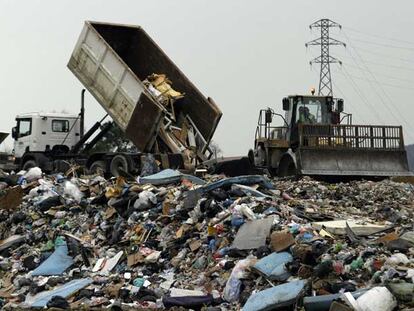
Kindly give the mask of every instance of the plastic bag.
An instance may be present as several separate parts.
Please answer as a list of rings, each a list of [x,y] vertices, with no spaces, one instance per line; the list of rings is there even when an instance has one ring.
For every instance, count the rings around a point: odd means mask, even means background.
[[[40,179],[42,176],[42,170],[38,167],[32,167],[25,173],[24,178],[28,181],[26,182],[31,182]]]
[[[64,194],[69,196],[75,200],[78,204],[80,202],[83,196],[83,194],[76,185],[69,181],[66,181],[64,184]]]
[[[386,264],[388,264],[392,266],[396,266],[402,263],[403,264],[408,264],[410,261],[406,255],[401,253],[397,253],[395,254],[394,254],[386,260]]]
[[[244,215],[248,220],[252,220],[256,219],[256,218],[255,214],[247,204],[243,203],[239,205],[236,205],[234,209],[238,212]]]
[[[150,208],[157,203],[157,198],[155,194],[149,191],[142,191],[139,195],[138,199],[136,200],[134,204],[134,208],[137,210],[145,210]]]
[[[385,287],[374,287],[361,296],[356,300],[360,311],[391,311],[397,306],[397,302],[395,298],[389,290]]]
[[[234,302],[238,300],[240,295],[241,279],[246,278],[247,274],[246,271],[248,267],[254,265],[257,259],[253,256],[249,256],[245,259],[241,260],[237,263],[233,269],[231,274],[227,282],[223,293],[223,297],[226,301],[230,302]]]

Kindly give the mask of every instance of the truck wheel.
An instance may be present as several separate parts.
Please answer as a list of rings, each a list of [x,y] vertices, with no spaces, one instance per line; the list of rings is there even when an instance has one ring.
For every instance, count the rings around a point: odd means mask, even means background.
[[[106,165],[105,161],[99,160],[94,162],[93,162],[89,168],[89,171],[93,174],[105,175],[106,171]]]
[[[132,167],[132,162],[129,157],[122,155],[116,155],[112,160],[110,166],[110,171],[113,176],[116,177],[123,175],[123,171],[128,173],[131,171]]]
[[[37,162],[34,160],[29,160],[27,161],[23,164],[22,169],[23,170],[27,171],[28,170],[31,168],[38,166]]]

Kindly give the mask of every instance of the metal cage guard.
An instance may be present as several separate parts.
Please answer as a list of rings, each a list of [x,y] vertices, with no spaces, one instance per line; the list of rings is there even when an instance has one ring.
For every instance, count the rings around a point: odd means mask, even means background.
[[[300,148],[337,149],[369,149],[392,150],[404,150],[404,144],[402,130],[402,126],[384,126],[350,125],[319,125],[299,124],[299,130]]]

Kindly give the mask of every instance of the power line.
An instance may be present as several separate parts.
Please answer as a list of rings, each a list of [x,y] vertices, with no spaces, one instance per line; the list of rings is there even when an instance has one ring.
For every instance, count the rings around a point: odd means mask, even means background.
[[[371,108],[370,112],[374,111],[373,112],[375,116],[377,121],[380,123],[384,123],[385,122],[381,121],[382,119],[369,101],[364,94],[359,88],[357,83],[353,80],[351,76],[348,73],[348,77],[347,75],[344,75],[347,81],[351,86],[357,95],[365,104],[364,108],[369,106]],[[333,85],[336,87],[336,84]]]
[[[349,30],[349,31],[365,35],[366,36],[374,37],[391,41],[403,43],[414,45],[414,42],[412,41],[403,40],[389,37],[385,36],[381,36],[376,34],[372,34],[361,31],[350,27],[342,27],[346,29],[344,30]]]
[[[379,76],[381,76],[390,79],[398,81],[405,82],[412,84],[414,84],[414,80],[409,79],[405,79],[397,77],[394,76],[381,73],[379,73],[376,71],[371,71],[375,74]],[[359,67],[348,63],[343,63],[343,66],[359,69],[360,69]]]
[[[378,87],[383,94],[388,98],[388,101],[392,103],[392,99],[391,98],[380,85],[374,74],[373,74],[365,63],[363,59],[358,52],[353,46],[351,43],[349,38],[345,32],[343,32],[344,36],[348,39],[349,45],[355,52],[356,54],[359,58],[362,64],[365,66],[366,70],[376,82]],[[380,92],[375,92],[375,88],[372,86],[372,82],[368,81],[374,91],[380,99],[382,103],[394,118],[398,121],[392,109],[389,108],[380,94]],[[404,117],[401,114],[397,106],[393,105],[400,119],[401,120],[405,123],[407,128],[411,129],[411,127],[410,123],[406,121]],[[348,51],[357,66],[359,66],[352,54]],[[412,136],[411,132],[408,132],[408,135]],[[360,71],[364,72],[363,70]]]
[[[382,96],[376,90],[371,81],[369,80],[365,77],[365,81],[367,81],[373,90],[375,94],[379,97],[381,102],[386,109],[388,110],[395,120],[396,121],[398,121],[398,119],[394,114],[392,110],[387,106]],[[348,49],[348,52],[351,56],[354,62],[362,73],[364,74],[364,71],[354,57]],[[370,72],[366,65],[364,64],[367,71],[368,72]],[[351,48],[352,46],[348,39],[349,45]],[[350,75],[346,70],[347,75],[350,76]],[[362,60],[361,62],[363,63]],[[344,69],[345,71],[345,68]],[[371,74],[372,76],[372,73]]]
[[[375,52],[371,50],[362,48],[359,46],[354,45],[358,50],[358,51],[366,53],[387,58],[398,60],[403,62],[414,63],[414,59],[402,58],[393,56],[393,55],[381,53]]]
[[[375,94],[379,97],[381,102],[387,110],[389,110],[390,113],[397,122],[398,119],[385,103],[381,95],[377,92],[372,84],[372,82],[368,81],[370,85],[374,91]],[[362,72],[364,72],[356,60],[351,53],[347,50],[350,54],[354,62]],[[347,76],[351,78],[352,79],[351,75],[349,74],[345,67],[343,67],[344,72],[348,75]],[[349,44],[350,46],[352,45],[350,44]],[[366,77],[365,80],[367,80]],[[376,110],[374,109],[373,109],[374,111]],[[349,42],[349,39],[348,40]]]
[[[359,109],[355,109],[355,108],[354,104],[350,101],[347,100],[347,96],[344,93],[338,86],[334,81],[332,81],[333,85],[338,92],[339,92],[341,96],[346,102],[346,104],[350,106],[352,110],[352,111],[356,111]],[[360,114],[359,112],[358,116],[359,120],[360,118],[364,124],[368,124],[367,123],[364,117],[363,119],[361,112]]]
[[[380,43],[371,41],[354,38],[352,39],[355,41],[360,42],[373,45],[385,47],[389,48],[400,49],[405,50],[414,51],[414,47],[406,47],[393,45],[384,43]]]
[[[386,83],[387,82],[379,82],[380,84],[384,86],[388,86],[403,89],[410,90],[414,90],[414,88],[411,88],[398,85]],[[368,82],[376,82],[378,81],[367,79],[365,78],[367,77],[362,77],[353,75],[349,75],[355,79],[364,80]],[[340,73],[342,72],[339,70],[335,70],[335,72]]]
[[[353,88],[354,90],[360,98],[365,104],[371,108],[371,110],[370,111],[374,113],[376,118],[380,123],[384,123],[375,108],[369,101],[365,96],[363,92],[359,89],[358,85],[349,74],[346,70],[347,69],[343,68],[344,70],[345,76],[348,81]]]
[[[406,122],[403,117],[400,116],[401,120],[405,123],[405,130],[406,128],[405,134],[411,138],[413,140],[414,140],[414,136],[412,134],[413,130],[409,123]],[[370,103],[364,95],[364,102],[371,107],[371,112],[374,112],[375,115],[380,122],[381,123],[386,123],[380,117],[377,112],[375,108]],[[374,88],[373,88],[375,93],[377,94],[381,101],[390,113],[398,125],[399,124],[400,124],[399,120],[394,114],[386,105],[382,97],[377,92],[376,93]],[[343,68],[346,75],[343,75],[347,78],[354,84],[356,89],[358,89],[357,84],[353,79],[351,75],[347,72],[345,68]],[[362,91],[358,91],[362,94],[363,94]],[[396,111],[399,113],[398,109]],[[391,103],[391,99],[389,99],[390,101]]]
[[[390,64],[388,64],[372,61],[366,61],[364,62],[369,63],[375,65],[387,67],[392,68],[403,70],[410,71],[414,71],[414,68],[407,67],[394,65]],[[340,55],[343,57],[348,57],[345,55]]]

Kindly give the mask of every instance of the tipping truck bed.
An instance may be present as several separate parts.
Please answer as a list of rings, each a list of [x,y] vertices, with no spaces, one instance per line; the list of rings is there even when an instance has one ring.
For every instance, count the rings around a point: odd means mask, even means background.
[[[198,140],[203,141],[203,148],[199,152],[204,153],[214,133],[222,114],[220,110],[213,101],[203,96],[200,92],[141,27],[133,26],[86,21],[69,62],[68,67],[102,106],[115,122],[125,133],[126,137],[132,141],[141,152],[152,152],[163,120],[167,113],[165,108],[144,85],[143,80],[152,74],[165,74],[172,82],[175,89],[186,95],[175,104],[175,113],[191,120],[193,126],[197,128]]]
[[[409,171],[408,162],[403,140],[402,126],[345,125],[299,125],[299,146],[296,152],[296,156],[299,175],[340,176],[382,177],[401,176],[408,176],[412,175]]]

